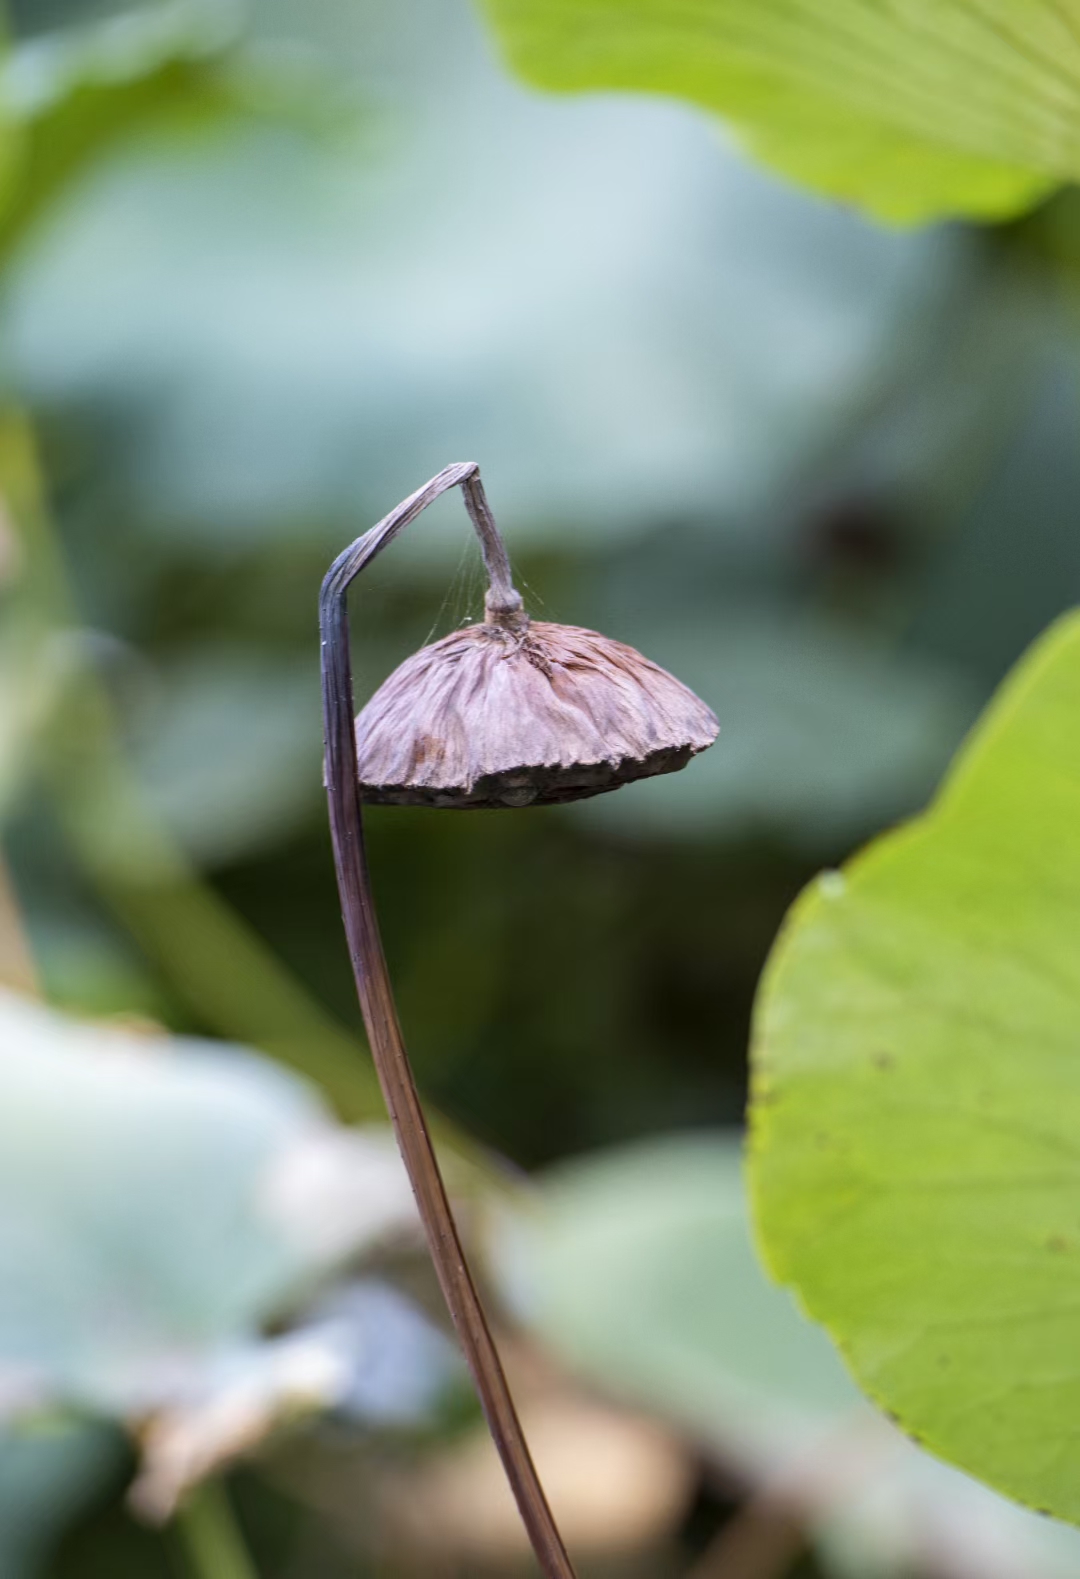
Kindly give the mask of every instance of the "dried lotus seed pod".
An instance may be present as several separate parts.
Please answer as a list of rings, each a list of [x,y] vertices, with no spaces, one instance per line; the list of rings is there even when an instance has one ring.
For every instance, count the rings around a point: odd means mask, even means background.
[[[678,681],[632,649],[590,631],[529,620],[512,582],[506,550],[488,507],[475,462],[447,466],[336,558],[323,582],[320,604],[326,783],[338,889],[359,1000],[390,1116],[417,1200],[438,1278],[544,1579],[575,1579],[574,1570],[538,1478],[451,1209],[405,1047],[381,942],[366,858],[362,810],[363,801],[466,807],[549,803],[591,795],[637,778],[681,767],[714,740],[719,726],[711,711]],[[427,647],[399,667],[354,722],[347,596],[349,585],[436,497],[458,486],[481,542],[489,583],[485,621]]]
[[[355,721],[361,798],[368,803],[464,808],[486,808],[552,804],[591,796],[640,778],[678,770],[715,740],[719,725],[712,711],[682,683],[631,647],[588,629],[530,620],[519,610],[489,611],[484,622],[463,628],[422,649],[397,667]]]

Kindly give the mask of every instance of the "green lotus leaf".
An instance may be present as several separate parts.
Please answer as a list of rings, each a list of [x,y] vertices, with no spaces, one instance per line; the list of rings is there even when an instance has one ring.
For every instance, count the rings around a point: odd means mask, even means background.
[[[1080,617],[1073,613],[1042,637],[1006,682],[961,752],[935,803],[921,819],[879,840],[842,872],[823,875],[797,902],[767,969],[755,1017],[751,1181],[757,1225],[771,1267],[833,1335],[865,1390],[931,1450],[1020,1500],[1080,1523],[1080,1440],[1074,1427],[1080,1380],[1077,1334],[1080,1282]]]
[[[1080,9],[1075,0],[903,0],[887,7],[868,0],[658,0],[481,0],[514,68],[536,85],[561,90],[622,89],[677,96],[720,114],[764,161],[806,185],[900,223],[955,213],[986,219],[1003,217],[1029,207],[1053,186],[1080,174]]]

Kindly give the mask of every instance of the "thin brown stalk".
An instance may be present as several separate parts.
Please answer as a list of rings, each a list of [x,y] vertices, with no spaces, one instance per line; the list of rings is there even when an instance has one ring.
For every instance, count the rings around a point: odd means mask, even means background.
[[[465,1255],[433,1148],[401,1032],[377,921],[365,852],[357,768],[347,602],[347,587],[394,537],[444,491],[460,485],[481,540],[496,596],[505,600],[513,594],[504,549],[486,505],[476,465],[465,463],[446,468],[348,549],[334,562],[323,584],[320,607],[327,792],[336,869],[344,923],[360,1003],[381,1087],[416,1197],[438,1278],[475,1382],[486,1418],[541,1568],[548,1579],[574,1579],[574,1573],[538,1477]]]

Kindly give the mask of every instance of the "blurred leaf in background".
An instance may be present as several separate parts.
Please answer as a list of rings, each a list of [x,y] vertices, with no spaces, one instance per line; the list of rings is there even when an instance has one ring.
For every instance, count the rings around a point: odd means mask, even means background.
[[[8,993],[0,999],[0,1077],[4,1131],[0,1190],[0,1414],[4,1421],[0,1477],[57,1473],[59,1490],[91,1479],[80,1419],[122,1421],[141,1441],[144,1461],[132,1495],[142,1514],[161,1521],[195,1483],[237,1454],[252,1451],[279,1422],[334,1408],[380,1423],[422,1423],[456,1372],[449,1345],[406,1298],[369,1281],[325,1293],[331,1277],[383,1244],[416,1234],[415,1206],[389,1130],[347,1131],[334,1124],[309,1088],[252,1053],[113,1026],[78,1024]],[[98,1469],[108,1477],[116,1455],[100,1453]],[[288,1329],[265,1337],[267,1322],[287,1319]],[[73,1414],[71,1425],[47,1423],[56,1410]]]
[[[18,44],[7,54],[1,81],[11,159],[0,226],[0,247],[9,248],[46,211],[68,183],[111,148],[172,118],[187,121],[212,120],[237,109],[240,100],[221,60],[237,36],[239,13],[223,0],[174,0]]]
[[[552,104],[515,87],[497,70],[464,4],[422,0],[397,23],[361,3],[339,19],[338,65],[351,58],[369,109],[335,147],[265,126],[238,134],[229,149],[137,149],[96,176],[44,247],[33,251],[12,296],[9,351],[20,391],[64,410],[98,407],[97,464],[119,472],[128,508],[209,548],[278,530],[310,534],[321,516],[381,512],[448,453],[478,453],[522,531],[555,531],[573,545],[586,533],[641,532],[660,513],[743,510],[774,501],[793,468],[828,444],[900,328],[954,306],[968,282],[960,237],[894,238],[755,177],[682,108],[644,102]],[[444,533],[436,518],[418,531],[427,553]],[[283,26],[298,27],[297,14],[278,7]]]
[[[47,1420],[32,1428],[5,1428],[0,1434],[0,1563],[7,1579],[33,1579],[44,1570],[60,1530],[78,1517],[97,1498],[124,1461],[119,1435],[103,1423],[60,1419]]]
[[[912,222],[955,213],[998,219],[1028,206],[1080,172],[1080,20],[1072,6],[1031,3],[974,8],[954,0],[910,0],[887,9],[859,0],[794,5],[790,0],[702,0],[674,11],[660,0],[483,0],[511,61],[530,80],[556,89],[632,89],[676,95],[723,114],[762,158],[802,183],[862,205],[885,219]]]

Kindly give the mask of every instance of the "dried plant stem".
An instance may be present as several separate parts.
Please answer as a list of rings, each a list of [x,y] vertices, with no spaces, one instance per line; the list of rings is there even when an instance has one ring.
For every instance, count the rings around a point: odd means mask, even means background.
[[[471,1370],[489,1426],[541,1568],[548,1579],[574,1579],[574,1572],[540,1484],[463,1249],[429,1134],[401,1032],[376,917],[365,852],[357,773],[347,600],[348,585],[394,537],[432,501],[450,487],[463,486],[469,512],[480,535],[495,597],[505,600],[514,595],[504,548],[485,503],[476,466],[468,463],[446,468],[338,558],[324,581],[320,603],[327,792],[336,868],[345,928],[362,1012],[383,1093],[417,1200],[438,1278]]]

